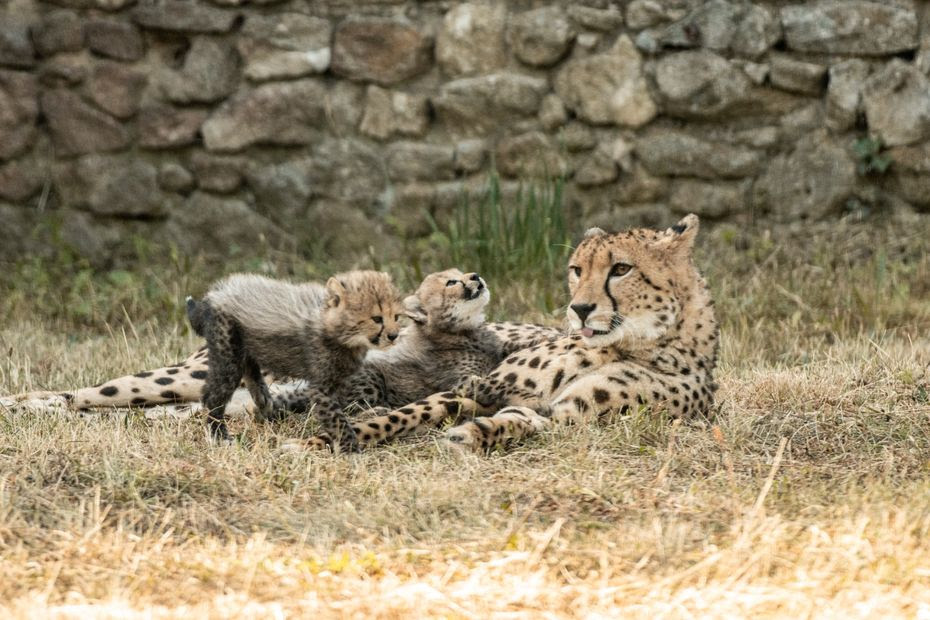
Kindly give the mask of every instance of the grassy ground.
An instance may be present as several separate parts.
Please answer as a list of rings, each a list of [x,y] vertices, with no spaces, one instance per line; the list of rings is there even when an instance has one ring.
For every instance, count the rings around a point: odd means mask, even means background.
[[[765,617],[930,617],[930,238],[930,221],[840,224],[773,233],[720,228],[702,233],[699,262],[712,284],[723,328],[717,417],[683,425],[633,415],[606,426],[548,432],[506,453],[463,458],[441,453],[430,436],[353,456],[276,454],[277,442],[302,431],[300,420],[246,428],[246,447],[209,448],[200,421],[146,421],[141,414],[75,417],[0,413],[0,614],[134,617],[262,617],[312,613],[327,617]],[[181,270],[158,281],[155,274],[88,275],[83,293],[23,286],[7,288],[0,342],[0,393],[80,385],[181,357],[197,344],[174,313],[194,277]],[[494,276],[496,315],[557,322],[560,311],[544,301],[564,298],[561,282],[523,284],[511,274]],[[66,302],[32,311],[28,299],[56,299]],[[86,314],[73,314],[66,300],[86,301]],[[398,266],[399,279],[413,277]]]

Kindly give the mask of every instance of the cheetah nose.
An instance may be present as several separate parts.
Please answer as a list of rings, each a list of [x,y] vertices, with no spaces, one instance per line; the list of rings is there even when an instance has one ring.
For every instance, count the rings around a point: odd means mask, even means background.
[[[584,323],[586,319],[593,311],[596,307],[596,304],[572,304],[570,307],[576,314],[581,322]]]
[[[389,333],[387,336],[388,340],[392,342],[393,342],[397,339],[398,335],[397,333]]]

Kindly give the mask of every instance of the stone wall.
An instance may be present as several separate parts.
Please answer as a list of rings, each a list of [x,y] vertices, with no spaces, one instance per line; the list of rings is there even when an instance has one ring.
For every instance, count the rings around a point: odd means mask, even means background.
[[[400,247],[387,239],[428,234],[427,212],[440,219],[459,202],[462,189],[479,189],[494,165],[512,193],[520,180],[554,172],[566,176],[566,205],[574,220],[617,227],[633,222],[665,222],[676,213],[694,211],[711,220],[827,218],[853,211],[930,206],[930,11],[927,2],[679,0],[459,2],[395,0],[6,0],[0,6],[0,221],[3,227],[2,257],[39,251],[43,240],[30,234],[39,222],[55,220],[59,239],[100,265],[131,255],[133,238],[171,238],[183,251],[227,252],[259,243],[340,253]]]

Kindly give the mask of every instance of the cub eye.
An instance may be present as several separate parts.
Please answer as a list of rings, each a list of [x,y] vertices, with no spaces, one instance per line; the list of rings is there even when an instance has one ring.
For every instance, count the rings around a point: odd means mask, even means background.
[[[631,270],[633,266],[629,264],[625,263],[616,263],[612,268],[610,273],[610,277],[617,277],[625,275]]]
[[[458,280],[452,279],[451,279],[446,282],[446,286],[453,286],[458,283]]]
[[[577,266],[571,266],[570,269],[573,272],[576,277],[580,277],[582,271],[581,267]]]
[[[373,316],[372,319],[376,324],[382,324],[383,322],[383,317],[381,316]]]
[[[402,315],[397,314],[395,315],[394,316],[394,321],[397,322],[400,320],[401,316]]]

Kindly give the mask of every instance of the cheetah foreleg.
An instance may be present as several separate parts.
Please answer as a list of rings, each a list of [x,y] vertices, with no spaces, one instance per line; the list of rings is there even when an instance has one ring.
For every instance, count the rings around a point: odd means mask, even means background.
[[[458,396],[453,392],[443,392],[431,396],[386,414],[356,421],[350,425],[354,431],[360,446],[366,447],[387,441],[395,437],[418,433],[440,425],[445,420],[461,415],[472,415],[482,410],[482,406],[474,400]],[[320,449],[329,444],[329,436],[325,433],[306,440],[287,440],[283,446],[287,449]]]
[[[500,444],[519,439],[535,434],[550,425],[550,420],[528,407],[509,406],[489,417],[476,418],[448,430],[443,439],[444,447],[467,452],[477,452],[489,450]]]

